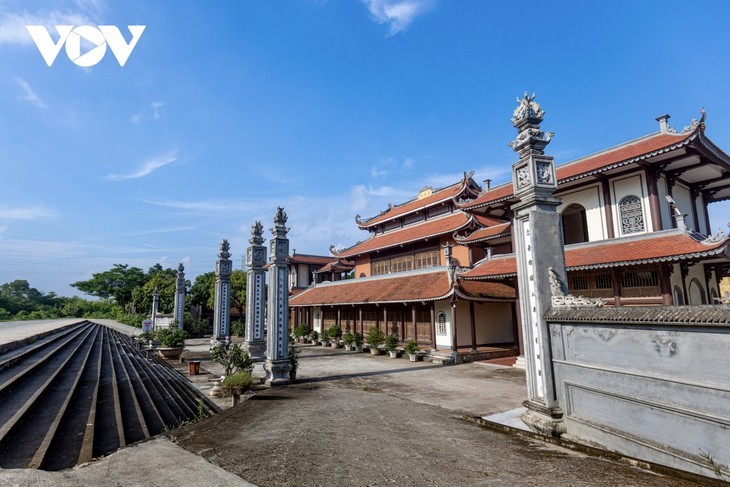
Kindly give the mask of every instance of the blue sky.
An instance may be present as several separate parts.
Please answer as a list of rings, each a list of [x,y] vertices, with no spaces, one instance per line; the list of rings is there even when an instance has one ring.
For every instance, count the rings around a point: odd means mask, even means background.
[[[254,219],[271,228],[277,204],[289,214],[291,246],[299,252],[326,254],[330,245],[348,245],[366,237],[354,224],[355,215],[372,216],[388,205],[412,198],[424,185],[442,186],[456,181],[465,170],[476,170],[475,179],[505,182],[516,156],[506,144],[516,135],[509,121],[518,95],[533,90],[546,113],[543,129],[557,132],[547,150],[561,163],[658,130],[656,117],[669,112],[672,125],[681,130],[705,106],[709,138],[730,152],[730,28],[730,1],[505,2],[426,0],[153,1],[65,0],[51,2],[0,0],[0,283],[26,278],[36,288],[68,296],[76,291],[67,285],[122,262],[146,269],[157,262],[171,268],[184,261],[189,278],[213,269],[220,239],[229,238],[238,268]],[[121,68],[110,51],[95,67],[77,67],[62,49],[53,66],[47,67],[24,25],[117,25],[129,41],[128,25],[147,25],[125,66]],[[713,228],[724,227],[730,218],[730,204],[711,205]]]

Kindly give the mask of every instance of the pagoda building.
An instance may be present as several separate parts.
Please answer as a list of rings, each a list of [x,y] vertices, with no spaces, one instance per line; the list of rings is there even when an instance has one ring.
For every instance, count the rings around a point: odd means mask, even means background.
[[[321,282],[302,291],[289,301],[294,323],[302,320],[319,332],[334,325],[363,333],[374,326],[403,340],[414,339],[435,355],[446,354],[460,362],[521,353],[516,268],[512,230],[512,205],[517,202],[511,181],[493,188],[487,180],[483,187],[475,182],[472,173],[465,173],[462,180],[441,189],[424,188],[415,199],[389,207],[369,220],[356,217],[356,224],[370,236],[346,249],[329,249],[334,258],[353,263],[354,279]],[[712,236],[707,208],[710,203],[730,199],[730,158],[705,136],[705,113],[678,133],[668,123],[668,114],[657,119],[660,131],[556,167],[557,190],[554,196],[563,202],[556,208],[561,217],[570,294],[602,299],[607,306],[713,304],[719,296],[719,282],[730,271],[730,245],[723,231]]]

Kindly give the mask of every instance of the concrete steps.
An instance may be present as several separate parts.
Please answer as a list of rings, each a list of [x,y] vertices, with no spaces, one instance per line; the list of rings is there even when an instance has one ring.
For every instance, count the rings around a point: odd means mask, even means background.
[[[157,356],[149,356],[138,349],[131,338],[107,327],[85,321],[0,355],[0,468],[37,468],[47,470],[61,470],[113,452],[130,444],[150,437],[197,418],[199,414],[208,415],[220,411],[218,407],[194,388],[190,382]]]

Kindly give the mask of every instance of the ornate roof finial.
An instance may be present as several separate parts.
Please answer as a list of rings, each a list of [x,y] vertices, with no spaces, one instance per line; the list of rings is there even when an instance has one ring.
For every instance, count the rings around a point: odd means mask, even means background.
[[[229,259],[231,254],[229,253],[230,247],[229,243],[226,238],[221,241],[220,248],[220,250],[218,256],[221,259]]]
[[[184,267],[183,263],[180,263],[178,267],[178,275],[183,272],[184,272]]]
[[[283,226],[286,224],[287,220],[287,215],[283,208],[284,207],[277,207],[277,211],[275,215],[274,220],[275,225],[279,226]]]
[[[263,244],[264,240],[263,235],[263,226],[260,221],[256,220],[251,228],[251,237],[248,242],[253,245],[259,245]]]
[[[550,132],[546,133],[540,130],[540,125],[544,116],[544,112],[538,103],[534,101],[535,97],[534,93],[529,97],[526,91],[523,98],[517,98],[518,105],[513,114],[512,123],[519,132],[517,138],[508,144],[511,147],[522,157],[531,154],[541,155],[544,154],[544,149],[550,141],[555,132]]]

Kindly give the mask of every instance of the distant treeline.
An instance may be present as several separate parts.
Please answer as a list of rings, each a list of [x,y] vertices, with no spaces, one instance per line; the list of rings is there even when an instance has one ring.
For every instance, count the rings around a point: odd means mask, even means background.
[[[177,269],[163,268],[159,263],[145,271],[139,268],[115,263],[111,269],[92,275],[91,279],[70,284],[75,288],[91,296],[96,296],[99,300],[90,300],[77,297],[61,297],[52,292],[44,293],[30,286],[26,280],[17,280],[0,285],[0,321],[10,321],[65,318],[90,318],[113,319],[126,324],[139,327],[142,321],[150,316],[154,291],[159,292],[158,313],[169,313],[173,312]],[[193,284],[186,280],[186,311],[193,305],[198,306],[203,314],[210,312],[214,306],[215,272],[208,272],[198,276]],[[231,276],[231,305],[243,317],[246,292],[246,272],[236,269]],[[194,333],[202,325],[188,311],[185,316],[185,327]]]

